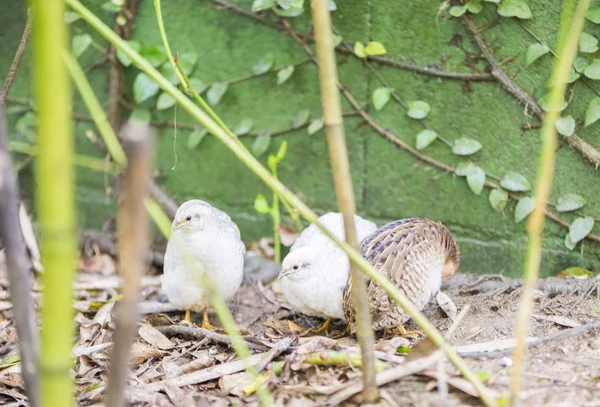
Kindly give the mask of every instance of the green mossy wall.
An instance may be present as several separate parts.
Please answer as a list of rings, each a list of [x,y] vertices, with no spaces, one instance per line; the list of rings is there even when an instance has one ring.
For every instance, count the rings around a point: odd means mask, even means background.
[[[463,272],[520,275],[526,243],[525,222],[514,224],[512,201],[502,214],[494,211],[488,202],[488,188],[478,197],[471,192],[463,178],[443,174],[386,141],[355,117],[348,117],[345,124],[359,213],[381,224],[397,218],[415,216],[438,219],[450,227],[460,243]],[[465,83],[435,78],[376,64],[376,68],[405,100],[425,100],[433,107],[426,122],[449,141],[464,136],[480,141],[484,148],[471,159],[489,173],[500,176],[511,170],[522,173],[533,185],[540,142],[538,130],[524,131],[520,127],[529,120],[521,106],[496,83]],[[281,32],[216,6],[208,0],[163,1],[163,16],[173,51],[198,53],[199,61],[192,75],[209,83],[247,75],[254,64],[269,52],[275,56],[275,66],[284,66],[307,58],[301,47]],[[435,22],[440,1],[389,1],[339,0],[333,21],[347,42],[376,40],[384,43],[391,58],[424,66],[436,65],[450,72],[469,72],[468,63],[482,70],[486,64],[471,57],[477,53],[468,34],[456,19]],[[164,129],[158,133],[156,167],[159,173],[158,182],[180,203],[191,198],[203,199],[228,212],[241,228],[245,242],[270,234],[270,219],[253,211],[252,205],[257,192],[271,196],[266,187],[217,140],[208,136],[195,150],[186,147],[189,130],[177,129],[177,163],[174,169],[173,129]],[[277,87],[275,73],[232,85],[214,110],[232,127],[247,117],[255,121],[254,133],[289,127],[297,111],[309,109],[312,119],[321,116],[317,69],[309,63],[298,66],[290,80]],[[326,144],[322,130],[311,136],[303,129],[273,139],[269,151],[274,153],[285,136],[289,143],[288,153],[280,168],[280,178],[319,213],[337,209]],[[525,53],[533,39],[511,19],[501,19],[491,4],[485,3],[484,11],[474,19],[479,27],[492,20],[501,20],[483,33],[498,60],[516,56],[504,68],[534,98],[540,98],[553,61],[548,55],[526,68]],[[561,141],[551,201],[568,192],[582,194],[588,203],[582,212],[600,219],[600,187],[598,171]],[[566,230],[549,221],[546,226],[542,274],[552,275],[569,266],[581,266],[600,272],[600,245],[589,241],[570,252],[563,244]],[[114,199],[106,199],[104,175],[77,169],[77,195],[81,227],[99,227],[114,210]],[[340,80],[364,106],[370,102],[372,91],[382,85],[356,58],[338,54]],[[0,72],[7,72],[21,35],[25,19],[24,9],[14,4],[0,12]],[[396,103],[391,102],[380,111],[370,110],[375,119],[412,145],[422,127]],[[560,15],[560,1],[529,1],[534,17],[526,26],[550,44],[554,43]],[[152,0],[142,0],[135,21],[134,39],[143,44],[161,44]],[[593,92],[579,82],[567,112],[582,121]],[[29,53],[20,70],[10,96],[31,98]],[[96,147],[85,137],[85,131],[94,127],[88,122],[76,122],[77,151],[100,157]],[[424,153],[453,166],[463,161],[437,140]],[[99,97],[105,102],[108,70],[102,67],[88,74]],[[580,138],[600,148],[600,123],[577,132]],[[99,8],[104,0],[89,0],[83,2],[112,26],[113,16]],[[20,173],[25,196],[31,197],[33,182],[30,166]],[[89,32],[102,47],[107,44],[81,20],[72,25],[76,33]],[[91,46],[79,59],[84,67],[103,56]],[[153,111],[153,120],[174,120],[173,108],[162,112]],[[127,69],[128,98],[137,70],[132,67]],[[180,108],[176,113],[177,123],[194,123]],[[85,108],[76,94],[74,110],[87,115]],[[585,31],[598,36],[600,28],[588,22]],[[309,18],[303,15],[295,23],[304,29]],[[249,9],[250,1],[244,0],[238,4]],[[155,97],[143,106],[153,108]],[[563,214],[564,219],[572,220],[575,215]],[[12,127],[19,117],[10,116]],[[249,147],[252,138],[242,139]]]

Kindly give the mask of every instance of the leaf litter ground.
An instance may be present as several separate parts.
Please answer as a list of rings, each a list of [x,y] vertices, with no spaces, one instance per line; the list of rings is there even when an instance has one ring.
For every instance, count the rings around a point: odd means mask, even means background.
[[[317,327],[324,321],[293,313],[281,295],[276,279],[270,282],[246,281],[229,305],[252,350],[251,362],[261,368],[278,405],[305,406],[360,405],[359,349],[355,338],[344,333],[345,323],[334,324],[326,336],[301,336],[306,329]],[[193,325],[182,323],[183,313],[172,308],[161,291],[159,277],[156,273],[144,279],[140,307],[143,313],[131,358],[132,367],[127,394],[128,401],[135,406],[191,406],[259,405],[255,394],[246,394],[253,383],[243,371],[245,365],[237,359],[224,334],[200,330],[201,314],[193,315]],[[527,406],[600,406],[600,279],[550,278],[539,282],[530,330],[523,394]],[[458,274],[442,288],[459,309],[470,307],[449,340],[498,398],[508,391],[514,323],[521,287],[520,281],[496,276],[478,277]],[[400,406],[437,406],[482,405],[470,383],[460,377],[450,363],[429,347],[420,335],[401,337],[379,333],[375,350],[381,379],[390,383],[381,386],[381,405]],[[103,405],[107,380],[114,325],[113,314],[118,287],[115,264],[108,255],[97,255],[82,261],[75,285],[78,336],[73,350],[77,405]],[[0,405],[26,405],[19,365],[16,335],[6,276],[0,272]],[[431,303],[424,312],[443,334],[453,323],[437,304]],[[273,272],[260,275],[263,280],[273,278]],[[408,322],[406,329],[419,329],[414,323]],[[215,315],[210,313],[212,323],[218,325]]]

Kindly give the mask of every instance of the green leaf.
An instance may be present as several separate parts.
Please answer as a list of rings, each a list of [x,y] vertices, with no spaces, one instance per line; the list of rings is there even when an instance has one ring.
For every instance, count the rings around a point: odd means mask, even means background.
[[[120,61],[123,66],[127,67],[131,65],[132,61],[129,57],[129,56],[119,49],[117,49],[116,55],[118,60]],[[133,50],[137,52],[141,49],[141,45],[138,41],[132,40],[130,41],[126,41],[126,42]]]
[[[582,208],[586,204],[586,200],[581,196],[573,193],[569,193],[560,197],[556,206],[556,210],[560,212],[564,212],[573,211]]]
[[[189,81],[191,86],[199,96],[201,94],[208,88],[208,85],[198,78],[190,78]]]
[[[259,60],[253,67],[252,65],[251,71],[254,75],[258,75],[263,74],[271,70],[272,67],[274,62],[274,58],[272,54],[269,53],[260,59]]]
[[[467,8],[470,13],[477,14],[481,12],[482,10],[481,0],[470,0],[466,5]]]
[[[251,11],[255,12],[274,7],[276,5],[275,0],[254,0],[252,4],[252,6]]]
[[[207,134],[207,130],[204,128],[200,128],[193,131],[188,138],[187,147],[190,150],[195,149],[201,142],[205,137]]]
[[[134,99],[137,104],[141,104],[146,100],[156,95],[159,91],[159,85],[154,82],[150,77],[143,73],[139,73],[134,81],[133,87],[133,91]]]
[[[64,20],[65,24],[69,25],[76,21],[80,19],[82,17],[76,12],[72,11],[68,11],[64,13]]]
[[[544,111],[549,112],[551,111],[550,100],[550,93],[549,93],[539,98],[538,102],[540,106]],[[559,112],[563,110],[568,106],[568,102],[563,99],[560,103],[557,110],[555,111],[559,111]]]
[[[265,196],[261,194],[258,194],[255,199],[254,204],[254,209],[258,212],[263,214],[267,214],[270,213],[271,209]]]
[[[569,230],[569,235],[572,242],[576,244],[578,242],[582,240],[591,233],[595,223],[594,219],[591,217],[579,217],[570,224]]]
[[[570,235],[568,232],[565,237],[564,243],[566,248],[567,247],[569,250],[573,250],[575,248],[576,244],[571,241]]]
[[[340,35],[333,35],[333,44],[334,48],[335,48],[342,43],[343,39],[344,38]]]
[[[588,10],[586,17],[587,19],[595,24],[600,24],[600,8],[595,8],[597,9],[592,9]]]
[[[159,110],[164,110],[169,108],[175,105],[176,103],[175,99],[172,98],[170,94],[165,93],[161,93],[157,100],[156,109]]]
[[[82,35],[77,35],[72,38],[72,49],[73,55],[77,58],[84,53],[86,49],[91,45],[93,41],[91,35],[87,34],[80,34]]]
[[[550,51],[549,47],[546,44],[534,43],[529,46],[526,57],[526,66],[531,64],[542,56],[546,54]]]
[[[282,9],[287,10],[291,8],[294,8],[303,7],[303,0],[276,0],[276,2]]]
[[[534,210],[535,206],[535,198],[531,197],[525,197],[520,199],[517,204],[515,208],[514,217],[516,223],[520,222],[528,216]]]
[[[585,122],[584,126],[586,127],[596,122],[600,117],[600,97],[596,97],[591,100],[587,108],[586,113]]]
[[[467,5],[464,5],[460,6],[454,6],[450,8],[449,13],[451,16],[455,17],[459,17],[463,15],[467,10]]]
[[[560,134],[564,136],[569,137],[574,133],[575,129],[575,121],[571,115],[567,115],[556,120],[555,125],[557,130]]]
[[[299,111],[296,115],[292,124],[293,129],[294,128],[298,128],[304,125],[308,120],[310,116],[310,112],[308,110],[304,109],[304,110]]]
[[[122,14],[118,14],[116,18],[116,23],[120,26],[124,26],[127,22],[128,21],[126,17]]]
[[[337,6],[334,0],[329,0],[328,3],[328,9],[331,11],[335,11],[337,10]]]
[[[390,90],[388,88],[384,87],[379,87],[373,92],[372,97],[373,104],[376,110],[381,110],[388,102],[390,98],[391,94]]]
[[[10,105],[12,106],[7,106],[4,111],[4,112],[7,116],[10,115],[18,115],[29,111],[31,108],[30,106],[18,105]]]
[[[295,69],[293,65],[288,65],[288,66],[278,71],[277,76],[277,84],[280,85],[282,84],[290,78],[293,73]]]
[[[254,142],[251,147],[251,151],[253,155],[257,158],[261,156],[266,152],[269,147],[271,140],[270,133],[266,132],[261,134],[262,135],[257,136]]]
[[[571,71],[565,83],[572,83],[574,82],[582,76],[573,69],[571,69]],[[554,86],[555,82],[553,78],[549,78],[545,83],[544,85],[546,88],[550,88]]]
[[[417,135],[416,140],[416,146],[417,150],[421,150],[425,148],[431,144],[437,137],[437,133],[435,131],[426,129],[424,130],[423,130]]]
[[[532,18],[532,14],[530,9],[528,5],[525,1],[517,0],[503,0],[500,4],[497,10],[498,14],[504,17],[516,17],[522,19],[528,19]]]
[[[151,111],[145,108],[135,108],[131,113],[129,117],[130,122],[131,121],[136,121],[142,123],[149,123],[151,120]]]
[[[286,9],[277,8],[274,10],[276,15],[283,17],[296,17],[302,15],[304,12],[304,7],[290,7],[290,8],[286,10]]]
[[[578,72],[582,72],[588,65],[589,67],[590,62],[588,58],[584,56],[577,56],[574,61],[573,68]]]
[[[505,208],[508,201],[508,194],[505,190],[501,189],[492,189],[489,195],[489,201],[493,209],[500,212]]]
[[[252,129],[254,124],[252,120],[250,119],[243,119],[235,128],[232,132],[238,136],[241,136],[249,133],[251,129]]]
[[[309,135],[311,135],[323,128],[324,122],[323,118],[322,117],[312,121],[309,125],[307,129]]]
[[[476,167],[473,163],[469,162],[461,162],[456,168],[456,175],[465,177],[471,173],[473,172],[473,171]]]
[[[453,154],[464,156],[473,154],[480,150],[482,146],[478,141],[464,137],[461,137],[453,142],[452,148]]]
[[[178,55],[178,63],[181,69],[186,76],[190,75],[194,68],[198,58],[197,54],[193,52],[186,52]],[[172,64],[170,61],[166,61],[160,68],[160,72],[173,84],[177,84],[179,81],[176,74]]]
[[[227,82],[215,82],[209,89],[206,96],[207,96],[208,102],[211,106],[216,106],[222,98],[226,92],[229,86]]]
[[[279,162],[284,159],[287,151],[288,142],[285,139],[280,146],[280,147],[276,155],[277,161]]]
[[[424,101],[411,101],[407,103],[409,108],[407,113],[409,117],[416,119],[423,119],[428,115],[430,111],[430,107],[428,103]]]
[[[365,50],[366,54],[372,56],[383,55],[387,53],[386,49],[385,48],[382,43],[375,41],[370,41],[365,48]]]
[[[110,1],[106,1],[108,2],[103,3],[101,7],[104,10],[113,13],[117,13],[121,11],[122,9],[122,5],[117,5]]]
[[[510,171],[505,176],[502,180],[500,184],[502,187],[510,191],[516,192],[520,192],[529,191],[531,188],[530,184],[524,176],[516,172]]]
[[[354,48],[354,52],[357,57],[362,58],[366,58],[367,55],[365,49],[364,45],[360,42],[355,42]]]
[[[158,67],[163,64],[167,60],[167,56],[162,45],[161,47],[154,45],[146,45],[141,48],[139,53],[143,57],[148,60],[149,63],[154,67]]]
[[[486,176],[485,172],[479,166],[475,166],[471,172],[467,176],[467,182],[470,188],[476,195],[480,195],[483,189],[485,184]]]
[[[582,32],[579,41],[579,51],[583,53],[595,53],[598,49],[598,39],[592,35]]]
[[[600,61],[599,59],[595,59],[583,70],[583,74],[587,77],[594,80],[600,79]]]
[[[565,277],[569,276],[574,277],[588,277],[588,278],[593,276],[592,272],[581,267],[570,267],[560,272],[559,275]]]

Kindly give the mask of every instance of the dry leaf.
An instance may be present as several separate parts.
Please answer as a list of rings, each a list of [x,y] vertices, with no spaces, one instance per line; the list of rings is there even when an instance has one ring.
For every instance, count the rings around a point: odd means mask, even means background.
[[[304,328],[303,328],[297,324],[290,320],[288,320],[288,325],[290,332],[296,334],[304,331]]]
[[[457,307],[449,296],[441,291],[438,291],[436,298],[437,303],[440,307],[453,322],[457,315]]]
[[[132,346],[131,350],[130,363],[136,365],[140,364],[147,359],[153,357],[161,357],[166,353],[158,349],[153,348],[140,342],[135,342]]]
[[[245,395],[243,388],[252,383],[252,377],[248,373],[244,372],[240,372],[221,377],[219,380],[219,387],[225,392],[241,397]]]
[[[163,350],[167,350],[173,348],[173,343],[163,334],[149,324],[144,324],[139,328],[138,332],[140,336],[147,342],[151,345]]]
[[[547,321],[552,322],[559,325],[571,328],[573,328],[581,326],[582,325],[578,322],[563,316],[557,315],[551,316],[535,315],[531,315],[535,318],[539,320]]]
[[[285,246],[289,247],[292,246],[300,234],[300,233],[290,228],[282,223],[280,223],[279,227],[280,239],[281,243]]]
[[[34,269],[39,272],[43,271],[43,267],[40,261],[40,253],[33,227],[31,220],[28,215],[25,206],[21,201],[19,208],[19,217],[21,229],[27,248],[29,251],[30,259],[32,263]]]

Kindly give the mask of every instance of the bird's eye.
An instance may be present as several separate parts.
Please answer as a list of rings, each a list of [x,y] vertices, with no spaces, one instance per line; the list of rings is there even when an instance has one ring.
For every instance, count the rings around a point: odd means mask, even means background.
[[[192,218],[191,214],[190,216],[189,214],[186,218],[187,221],[190,221]]]
[[[293,268],[295,270],[296,270],[300,267],[298,265],[294,265]]]

